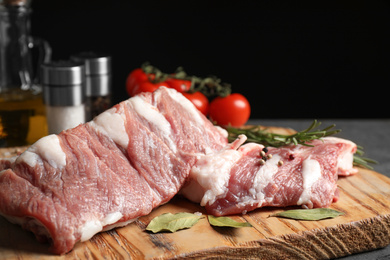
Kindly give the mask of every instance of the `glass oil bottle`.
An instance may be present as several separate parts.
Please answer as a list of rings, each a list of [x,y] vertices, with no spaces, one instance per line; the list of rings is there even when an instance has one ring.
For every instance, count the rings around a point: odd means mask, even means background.
[[[45,113],[45,107],[43,103],[42,92],[42,88],[39,84],[39,79],[34,72],[32,57],[32,48],[38,48],[38,64],[35,70],[39,68],[40,64],[49,60],[51,55],[51,50],[49,45],[46,41],[30,36],[30,16],[31,10],[24,1],[13,1],[3,1],[0,5],[0,147],[5,147],[22,146],[31,144],[47,134],[47,127]]]

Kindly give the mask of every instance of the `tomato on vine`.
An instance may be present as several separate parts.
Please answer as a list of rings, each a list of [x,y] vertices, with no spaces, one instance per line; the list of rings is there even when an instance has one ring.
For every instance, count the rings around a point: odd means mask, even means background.
[[[140,68],[136,68],[129,74],[126,80],[126,90],[129,96],[134,96],[135,94],[133,93],[135,88],[140,82],[147,81],[148,79],[148,75]]]
[[[152,92],[159,88],[161,86],[169,87],[169,86],[164,80],[156,77],[158,76],[154,73],[148,68],[147,67],[146,71],[150,71],[145,73],[145,68],[136,68],[129,74],[126,80],[126,90],[129,95],[130,96],[134,96],[140,93],[145,92]]]
[[[211,101],[209,109],[209,115],[212,121],[216,122],[218,125],[227,126],[239,127],[245,124],[248,120],[250,116],[251,111],[249,101],[242,95],[238,93],[233,93],[225,97],[218,96]]]
[[[165,82],[172,88],[173,88],[177,91],[183,93],[183,92],[187,92],[190,90],[191,86],[191,82],[192,81],[188,80],[173,78],[167,78]]]
[[[248,101],[243,95],[236,93],[231,94],[231,85],[222,81],[215,76],[211,76],[204,78],[193,76],[189,76],[181,66],[175,72],[171,74],[164,73],[157,68],[145,62],[141,67],[136,69],[129,74],[126,83],[126,89],[130,96],[143,92],[152,92],[163,86],[172,88],[181,93],[194,104],[194,106],[206,116],[209,115],[210,119],[219,125],[224,126],[229,126],[238,127],[244,125],[250,117],[250,106]],[[209,104],[209,99],[214,98]]]
[[[190,92],[183,92],[182,94],[193,103],[196,108],[203,114],[206,116],[208,115],[209,109],[209,103],[208,99],[205,95],[200,92],[188,93]]]

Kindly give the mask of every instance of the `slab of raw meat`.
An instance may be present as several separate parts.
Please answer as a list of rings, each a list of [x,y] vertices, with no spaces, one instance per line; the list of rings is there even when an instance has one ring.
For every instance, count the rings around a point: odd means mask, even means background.
[[[0,214],[10,221],[19,224],[24,228],[33,232],[40,241],[50,240],[53,253],[63,254],[71,250],[78,241],[86,241],[98,232],[125,225],[150,212],[154,208],[169,201],[179,190],[186,180],[197,155],[216,152],[227,145],[227,132],[213,125],[185,98],[173,89],[161,88],[155,92],[143,94],[124,101],[96,117],[93,121],[62,132],[58,135],[50,135],[39,140],[18,157],[6,161],[0,174]]]
[[[268,154],[272,154],[272,158],[266,160],[264,164],[260,163],[261,158],[260,153],[264,147],[258,144],[250,143],[237,147],[246,140],[245,136],[238,138],[236,146],[229,146],[213,154],[199,155],[196,163],[190,171],[189,182],[181,191],[184,196],[193,201],[199,203],[206,208],[207,212],[217,216],[244,213],[260,207],[269,206],[281,207],[299,205],[306,208],[327,207],[338,198],[337,184],[338,174],[348,175],[357,172],[353,167],[353,154],[356,150],[356,145],[344,139],[329,137],[309,143],[315,147],[298,145],[279,148],[268,147]]]

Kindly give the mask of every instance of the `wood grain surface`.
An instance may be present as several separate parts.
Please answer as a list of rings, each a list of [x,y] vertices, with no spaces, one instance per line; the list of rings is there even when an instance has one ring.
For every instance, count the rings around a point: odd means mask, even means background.
[[[153,217],[168,212],[199,212],[206,214],[203,208],[178,196],[166,204],[154,210],[148,215],[141,218],[127,226],[98,234],[88,241],[76,244],[75,248],[67,254],[62,256],[51,255],[48,251],[48,245],[38,243],[32,233],[22,230],[19,226],[11,224],[4,219],[0,217],[0,259],[134,259],[253,259],[257,258],[266,259],[328,259],[384,247],[390,244],[390,179],[376,172],[360,168],[358,174],[348,177],[341,177],[338,182],[340,193],[340,199],[330,207],[346,213],[336,218],[317,221],[299,221],[268,216],[273,213],[285,210],[285,208],[261,208],[247,214],[231,216],[236,220],[251,223],[253,227],[237,228],[214,228],[209,225],[207,218],[202,218],[194,227],[173,233],[162,233],[154,234],[144,230]]]

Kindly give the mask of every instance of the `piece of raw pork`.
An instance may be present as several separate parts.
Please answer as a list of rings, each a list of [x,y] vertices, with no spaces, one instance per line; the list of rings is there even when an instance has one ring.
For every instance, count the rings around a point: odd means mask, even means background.
[[[39,140],[19,156],[10,160],[5,160],[0,173],[0,214],[10,221],[32,231],[40,241],[50,240],[53,253],[63,254],[71,250],[78,241],[86,241],[98,232],[126,225],[141,216],[147,215],[154,208],[169,201],[179,190],[185,182],[198,154],[212,153],[219,150],[227,144],[227,135],[226,131],[212,125],[184,96],[172,89],[161,88],[153,93],[145,93],[122,102],[96,117],[93,121],[62,132],[58,135],[50,135]]]
[[[293,145],[280,148],[267,147],[269,158],[264,160],[260,154],[264,146],[253,143],[248,143],[241,146],[246,140],[246,136],[240,136],[235,142],[212,154],[199,155],[196,163],[191,169],[188,184],[180,191],[184,196],[193,201],[199,203],[206,208],[207,212],[216,216],[245,213],[260,207],[269,206],[282,207],[300,205],[306,208],[327,207],[334,201],[338,199],[337,183],[338,175],[347,175],[354,174],[357,170],[353,168],[353,156],[357,148],[353,142],[339,138],[328,137],[313,141],[309,144],[314,146]]]

